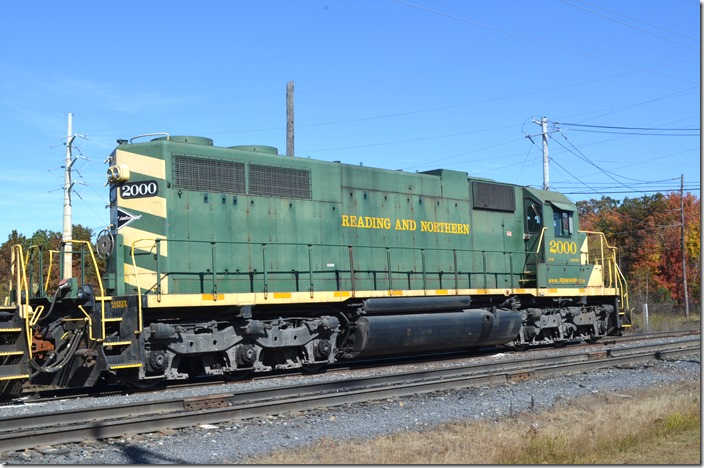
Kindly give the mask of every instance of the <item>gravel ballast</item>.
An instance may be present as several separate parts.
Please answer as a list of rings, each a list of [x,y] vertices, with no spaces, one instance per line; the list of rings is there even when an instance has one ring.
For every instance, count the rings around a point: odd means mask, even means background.
[[[0,463],[12,464],[226,464],[239,463],[252,456],[265,454],[274,450],[304,446],[324,437],[337,440],[376,436],[410,430],[424,430],[445,422],[486,418],[494,420],[534,408],[537,412],[566,399],[588,394],[607,394],[683,381],[699,381],[701,376],[700,356],[677,360],[655,361],[631,366],[564,375],[557,377],[413,396],[392,400],[383,400],[343,407],[330,408],[242,421],[231,421],[214,425],[203,425],[180,430],[146,434],[130,437],[39,448],[0,454]],[[0,415],[37,410],[26,406],[0,408]],[[271,380],[241,385],[276,385]],[[222,386],[211,393],[223,393]],[[68,400],[67,405],[80,403]],[[309,377],[315,379],[340,377]],[[142,394],[133,397],[148,398]],[[114,397],[125,400],[131,397]]]

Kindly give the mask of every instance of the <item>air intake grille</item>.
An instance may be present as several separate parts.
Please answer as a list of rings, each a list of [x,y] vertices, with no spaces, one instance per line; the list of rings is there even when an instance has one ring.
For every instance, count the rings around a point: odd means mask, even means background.
[[[311,199],[311,184],[310,171],[302,169],[298,169],[254,164],[249,164],[249,191],[251,195],[269,196],[300,199]]]
[[[479,182],[473,182],[473,194],[474,202],[473,204],[475,209],[480,209],[515,212],[515,191],[513,186]]]
[[[181,155],[173,155],[173,178],[175,187],[188,190],[210,192],[245,193],[245,176],[244,163],[240,162],[222,160],[199,158]]]

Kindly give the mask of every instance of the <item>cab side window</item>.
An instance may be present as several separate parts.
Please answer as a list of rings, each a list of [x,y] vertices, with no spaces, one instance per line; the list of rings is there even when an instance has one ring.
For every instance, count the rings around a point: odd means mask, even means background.
[[[571,237],[573,230],[573,212],[560,210],[554,207],[553,208],[553,212],[554,234],[557,237]]]
[[[532,233],[537,233],[541,232],[543,226],[542,221],[542,209],[540,205],[536,203],[526,199],[525,207],[526,217],[526,224],[527,232]]]

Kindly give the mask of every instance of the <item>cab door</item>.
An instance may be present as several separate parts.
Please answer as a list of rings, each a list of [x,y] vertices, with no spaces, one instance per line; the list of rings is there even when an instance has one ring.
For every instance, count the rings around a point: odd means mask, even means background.
[[[544,262],[544,244],[541,240],[543,237],[544,224],[543,211],[543,206],[541,202],[531,197],[526,197],[523,204],[524,210],[524,235],[526,258],[521,281],[523,287],[537,287],[537,280],[538,264]]]

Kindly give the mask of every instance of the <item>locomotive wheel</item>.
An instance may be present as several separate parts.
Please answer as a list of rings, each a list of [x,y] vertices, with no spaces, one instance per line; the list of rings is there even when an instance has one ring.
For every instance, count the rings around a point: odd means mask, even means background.
[[[301,371],[304,373],[309,374],[321,373],[325,372],[325,366],[324,362],[319,364],[306,364],[302,365]]]
[[[151,389],[155,387],[161,383],[165,381],[165,379],[155,379],[139,380],[136,376],[128,375],[118,377],[118,383],[129,388],[140,390],[146,390]]]
[[[251,380],[255,372],[252,368],[247,370],[238,371],[234,372],[224,373],[222,375],[223,380],[227,382],[233,382],[247,380]]]

